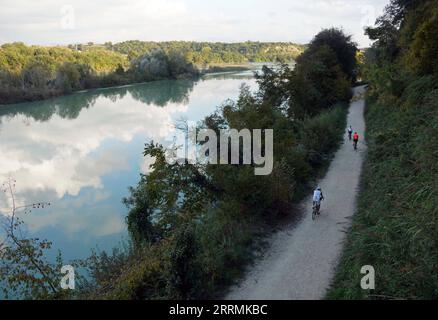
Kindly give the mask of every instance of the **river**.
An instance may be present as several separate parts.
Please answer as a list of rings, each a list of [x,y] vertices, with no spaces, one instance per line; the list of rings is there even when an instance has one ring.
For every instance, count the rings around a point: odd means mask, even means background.
[[[25,222],[27,236],[45,238],[53,242],[53,248],[49,255],[52,260],[59,248],[65,260],[85,258],[90,255],[92,249],[109,250],[128,237],[124,220],[128,210],[122,203],[122,198],[128,196],[128,187],[136,185],[142,172],[147,174],[150,162],[142,156],[144,144],[152,140],[158,142],[171,140],[174,134],[173,123],[182,117],[192,121],[200,121],[228,98],[235,99],[243,82],[255,89],[256,83],[251,71],[208,75],[196,81],[186,80],[176,80],[160,81],[121,87],[87,91],[43,101],[5,106],[0,106],[0,184],[10,177],[16,180],[16,198],[18,205],[44,201],[52,203],[49,207],[21,215]],[[5,215],[12,202],[4,193],[0,193],[0,212]]]

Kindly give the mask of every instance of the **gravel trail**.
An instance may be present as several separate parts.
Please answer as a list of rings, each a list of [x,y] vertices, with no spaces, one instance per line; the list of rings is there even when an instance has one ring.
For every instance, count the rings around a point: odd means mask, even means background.
[[[323,299],[332,279],[338,262],[341,255],[346,234],[356,207],[356,199],[363,159],[366,149],[364,142],[365,123],[363,114],[364,110],[364,101],[362,97],[365,87],[356,87],[354,91],[355,97],[350,104],[347,124],[353,126],[353,131],[357,131],[360,137],[357,151],[353,150],[352,143],[345,134],[344,142],[336,153],[324,178],[318,182],[322,189],[325,199],[321,206],[321,215],[313,222],[311,218],[311,196],[307,197],[299,205],[299,209],[303,211],[303,218],[298,223],[286,227],[272,235],[269,240],[269,245],[261,259],[250,267],[243,280],[231,288],[225,299],[248,299],[252,300],[269,299]]]

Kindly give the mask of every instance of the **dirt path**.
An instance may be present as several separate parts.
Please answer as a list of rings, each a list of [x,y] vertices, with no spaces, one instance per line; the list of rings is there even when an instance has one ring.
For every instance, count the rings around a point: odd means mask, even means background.
[[[304,212],[303,219],[294,226],[285,227],[282,231],[275,233],[270,240],[270,246],[262,259],[253,265],[239,285],[233,286],[225,299],[323,299],[333,277],[335,269],[342,251],[343,241],[346,235],[345,230],[350,225],[351,217],[355,210],[356,196],[364,153],[366,149],[363,139],[365,126],[363,114],[364,108],[364,100],[360,98],[350,104],[348,123],[359,133],[360,139],[357,153],[353,149],[352,145],[346,136],[344,143],[336,153],[326,175],[319,183],[322,188],[325,199],[321,206],[321,216],[313,222],[311,218],[311,197],[306,198],[299,206]],[[363,87],[354,88],[355,96],[359,95],[365,91]]]

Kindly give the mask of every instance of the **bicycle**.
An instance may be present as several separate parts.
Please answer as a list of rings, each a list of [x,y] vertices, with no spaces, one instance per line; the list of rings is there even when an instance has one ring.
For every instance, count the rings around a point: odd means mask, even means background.
[[[354,150],[357,151],[357,147],[358,141],[356,140],[354,140],[353,143]]]
[[[320,204],[315,204],[314,202],[312,209],[312,220],[315,220],[317,215],[319,216],[320,214]]]

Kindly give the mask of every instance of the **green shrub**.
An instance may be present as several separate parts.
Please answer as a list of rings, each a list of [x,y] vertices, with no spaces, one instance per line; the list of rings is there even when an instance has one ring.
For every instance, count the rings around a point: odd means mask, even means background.
[[[331,111],[324,112],[313,118],[307,119],[303,122],[303,127],[301,131],[301,140],[307,151],[308,161],[312,166],[317,167],[323,164],[323,162],[327,160],[328,155],[339,145],[339,141],[346,126],[346,115],[348,108],[344,105],[335,106]]]

